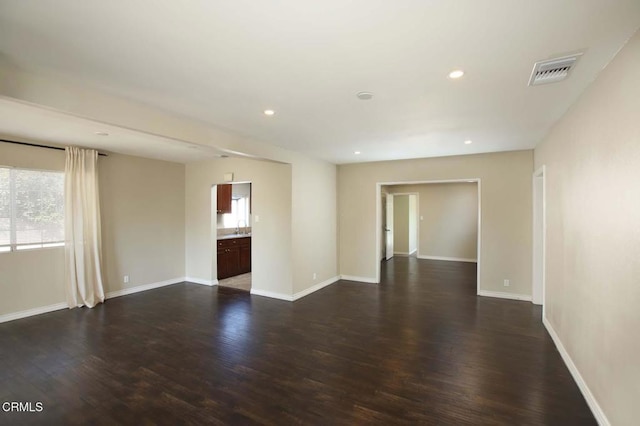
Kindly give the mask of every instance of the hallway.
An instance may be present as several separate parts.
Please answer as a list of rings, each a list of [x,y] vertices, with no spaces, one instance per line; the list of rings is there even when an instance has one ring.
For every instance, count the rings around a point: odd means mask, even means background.
[[[292,424],[587,425],[596,423],[542,324],[540,308],[532,303],[475,297],[475,264],[397,257],[383,264],[381,286],[341,281],[293,303],[255,296],[241,291],[183,283],[114,299],[92,310],[65,310],[0,325],[0,394],[2,401],[43,401],[42,413],[0,413],[0,424],[139,424],[143,423]]]

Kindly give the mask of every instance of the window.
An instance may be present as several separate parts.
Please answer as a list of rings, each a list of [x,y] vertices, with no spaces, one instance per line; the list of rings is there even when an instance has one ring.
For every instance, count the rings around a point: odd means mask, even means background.
[[[36,248],[64,246],[64,173],[58,172],[31,170],[0,167],[0,252],[4,252]]]
[[[224,228],[249,227],[249,197],[233,198],[232,201],[232,212],[228,214],[223,214],[223,224]]]

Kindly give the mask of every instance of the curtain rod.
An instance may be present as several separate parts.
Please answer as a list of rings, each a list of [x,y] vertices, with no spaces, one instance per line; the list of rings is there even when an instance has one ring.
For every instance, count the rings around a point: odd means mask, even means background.
[[[8,140],[4,139],[0,139],[0,143],[1,142],[16,144],[20,145],[36,147],[49,149],[60,150],[64,151],[66,149],[61,147],[50,146],[38,144],[23,142]],[[101,153],[99,151],[98,155],[101,156],[108,156],[107,154]]]

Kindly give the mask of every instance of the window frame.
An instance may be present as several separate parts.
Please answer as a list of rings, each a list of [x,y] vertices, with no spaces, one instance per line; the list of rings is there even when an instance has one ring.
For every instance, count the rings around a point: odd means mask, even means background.
[[[32,168],[0,165],[0,169],[5,169],[9,171],[9,194],[10,200],[9,207],[10,211],[9,234],[9,244],[0,244],[0,255],[2,254],[38,250],[43,250],[61,247],[64,247],[66,243],[66,233],[64,219],[62,224],[63,234],[63,239],[59,241],[52,241],[44,242],[44,241],[29,243],[17,243],[16,212],[17,191],[16,190],[16,180],[13,174],[17,171],[21,171],[40,172],[61,174],[63,178],[63,198],[64,196],[64,171],[58,170]],[[63,215],[64,213],[64,205],[63,207]]]

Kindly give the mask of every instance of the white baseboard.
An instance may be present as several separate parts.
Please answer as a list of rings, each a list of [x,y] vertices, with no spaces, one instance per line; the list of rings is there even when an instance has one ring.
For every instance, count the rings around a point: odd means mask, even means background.
[[[609,421],[578,370],[570,356],[564,347],[559,337],[548,320],[543,317],[543,323],[554,343],[573,378],[579,388],[599,425],[604,426],[611,426]]]
[[[68,307],[67,303],[64,302],[41,307],[29,309],[12,313],[0,315],[0,323],[7,322],[28,317],[42,314],[58,310],[67,309]]]
[[[159,282],[136,286],[134,287],[118,290],[106,293],[105,298],[108,299],[141,292],[166,286],[183,282],[185,281],[185,277],[178,277],[176,278]]]
[[[477,263],[477,259],[466,258],[448,257],[433,256],[421,255],[416,256],[420,259],[434,260],[449,261],[468,262],[473,263]]]
[[[256,289],[252,288],[250,292],[252,296],[253,295],[266,297],[273,298],[281,300],[289,301],[293,301],[293,296],[285,294],[268,291],[264,290]]]
[[[394,250],[394,257],[395,255],[402,256],[408,256],[411,254],[407,252],[395,252]]]
[[[338,281],[340,279],[339,275],[329,279],[315,285],[307,289],[297,293],[293,294],[293,302],[299,299],[317,291]]]
[[[173,279],[133,287],[109,292],[105,294],[105,299],[109,299],[122,296],[158,288],[186,281],[184,277],[178,277]],[[68,304],[63,302],[51,305],[30,309],[8,314],[0,315],[0,323],[28,317],[63,309],[68,308]]]
[[[417,252],[417,248],[415,249],[408,254],[411,255],[412,255]]]
[[[208,286],[214,286],[218,285],[218,281],[217,279],[211,280],[204,279],[192,277],[186,277],[185,276],[184,281],[191,283],[203,285]]]
[[[508,299],[524,301],[532,301],[532,296],[528,295],[516,294],[512,293],[500,292],[480,290],[477,294],[480,296]]]
[[[344,280],[360,282],[367,283],[378,284],[378,281],[374,278],[363,277],[347,275],[342,275],[341,274],[340,279]]]

